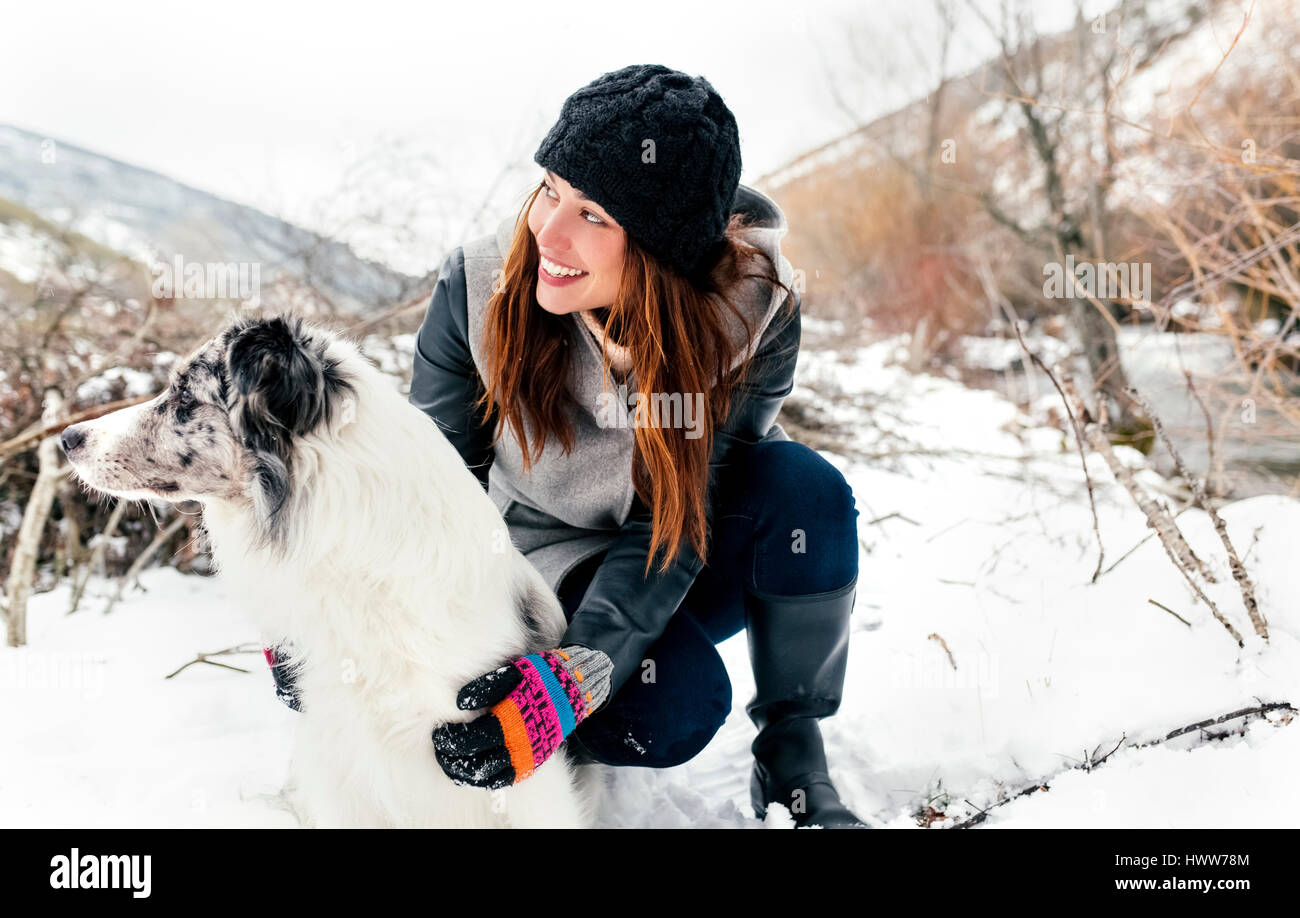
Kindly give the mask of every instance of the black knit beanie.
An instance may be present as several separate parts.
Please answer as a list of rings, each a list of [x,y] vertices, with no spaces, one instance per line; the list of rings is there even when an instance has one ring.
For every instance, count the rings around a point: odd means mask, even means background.
[[[716,259],[737,189],[742,164],[735,117],[708,81],[659,65],[634,65],[604,74],[567,97],[559,117],[536,151],[535,162],[559,176],[602,207],[639,244],[689,277]]]

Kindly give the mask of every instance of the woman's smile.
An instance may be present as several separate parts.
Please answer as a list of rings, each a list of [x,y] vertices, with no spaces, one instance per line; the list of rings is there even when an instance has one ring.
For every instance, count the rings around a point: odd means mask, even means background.
[[[575,283],[588,276],[588,272],[552,260],[541,254],[538,273],[540,278],[544,281],[555,286],[563,286]]]
[[[540,306],[555,315],[609,306],[617,294],[625,253],[625,232],[600,206],[554,173],[547,172],[528,213],[528,222],[539,254],[537,299]]]

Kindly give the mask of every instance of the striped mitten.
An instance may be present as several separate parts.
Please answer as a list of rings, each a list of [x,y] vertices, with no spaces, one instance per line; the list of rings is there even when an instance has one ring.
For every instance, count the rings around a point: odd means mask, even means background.
[[[464,711],[490,707],[492,711],[468,723],[454,722],[437,727],[432,734],[436,758],[446,774],[456,783],[488,788],[504,788],[527,778],[558,749],[563,740],[590,714],[608,698],[612,663],[605,653],[580,646],[567,647],[530,654],[466,684],[457,695],[457,706]]]

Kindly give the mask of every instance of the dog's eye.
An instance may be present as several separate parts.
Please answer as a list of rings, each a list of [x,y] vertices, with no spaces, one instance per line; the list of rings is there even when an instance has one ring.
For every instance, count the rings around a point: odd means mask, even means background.
[[[187,387],[182,387],[174,394],[174,401],[175,407],[178,413],[183,414],[193,410],[197,405],[197,400]]]

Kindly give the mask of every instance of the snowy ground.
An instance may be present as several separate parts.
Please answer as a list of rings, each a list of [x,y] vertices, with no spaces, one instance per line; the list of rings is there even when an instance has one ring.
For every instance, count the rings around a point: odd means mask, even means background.
[[[1224,725],[1225,739],[1208,740],[1198,732],[1167,744],[1135,748],[1178,728],[1264,702],[1300,703],[1300,568],[1295,563],[1300,501],[1257,496],[1220,511],[1255,583],[1272,641],[1255,638],[1208,517],[1193,509],[1177,518],[1194,549],[1211,564],[1219,582],[1206,590],[1247,639],[1242,651],[1194,596],[1153,538],[1090,586],[1098,552],[1077,454],[1055,429],[1035,426],[998,395],[890,367],[898,341],[837,353],[804,348],[795,399],[821,404],[832,391],[841,396],[822,418],[846,431],[841,451],[826,454],[848,476],[857,497],[863,553],[845,701],[838,715],[823,722],[833,777],[849,805],[875,825],[907,829],[927,805],[949,826],[1039,781],[1051,787],[990,810],[984,826],[1260,827],[1300,825],[1300,797],[1289,791],[1300,754],[1300,728],[1281,713]],[[195,655],[258,639],[220,583],[156,568],[108,617],[94,596],[69,618],[63,588],[32,599],[28,648],[0,651],[0,730],[10,754],[0,757],[0,826],[288,826],[293,822],[267,802],[284,778],[296,715],[277,702],[260,653],[226,659],[251,674],[197,664],[169,681],[162,678]],[[743,710],[753,688],[742,633],[719,648],[733,676],[735,710],[709,748],[678,769],[607,769],[603,826],[760,826],[748,806],[750,724]],[[1090,457],[1108,566],[1148,535],[1144,519],[1098,457]],[[1073,766],[1120,746],[1089,772]],[[880,452],[921,447],[920,454],[881,458]],[[1176,611],[1191,627],[1148,601],[1149,597]],[[767,823],[779,828],[789,816],[774,811]]]

